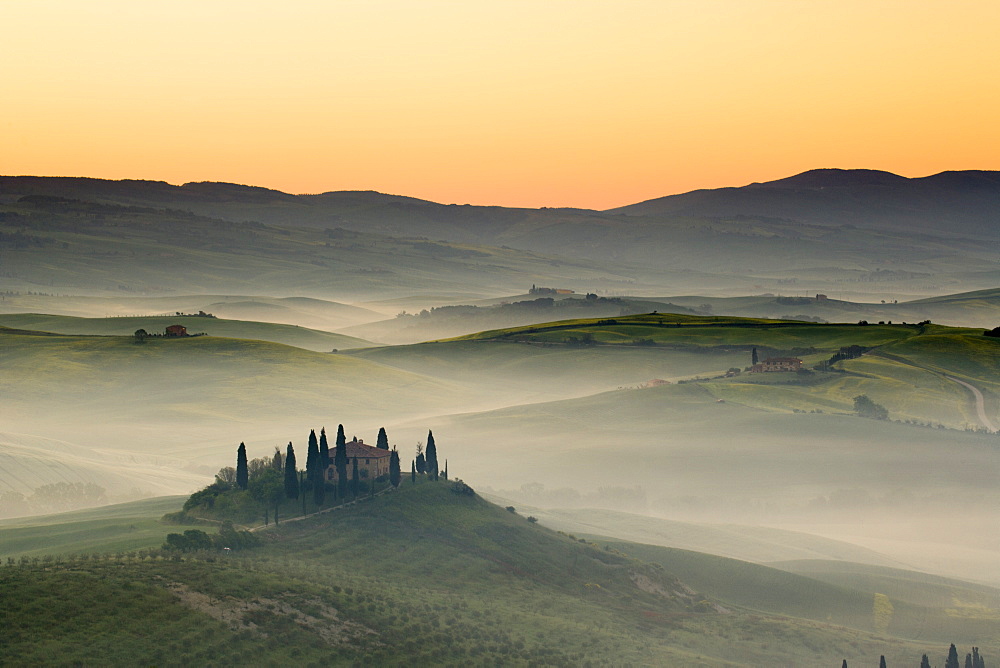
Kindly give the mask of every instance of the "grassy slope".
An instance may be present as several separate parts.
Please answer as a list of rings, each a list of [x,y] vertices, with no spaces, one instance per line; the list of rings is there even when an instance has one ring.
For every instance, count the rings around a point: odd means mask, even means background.
[[[518,388],[524,397],[536,396],[541,400],[599,391],[618,386],[639,384],[654,378],[670,379],[702,373],[720,372],[741,362],[746,355],[742,352],[682,350],[668,352],[644,347],[604,347],[570,348],[563,346],[531,346],[505,342],[489,343],[472,340],[459,340],[351,351],[351,355],[392,367],[468,384],[486,384],[498,389]]]
[[[545,526],[578,535],[598,535],[606,538],[639,543],[646,543],[756,563],[795,559],[803,561],[824,560],[850,561],[878,565],[901,565],[883,554],[846,542],[827,539],[813,534],[749,525],[691,523],[633,513],[596,508],[538,508],[517,503],[520,512],[536,516]]]
[[[161,451],[142,453],[135,449],[129,452],[116,451],[100,441],[88,445],[23,434],[0,433],[0,493],[12,491],[28,496],[39,486],[55,483],[93,483],[105,489],[112,497],[126,495],[133,498],[145,495],[157,495],[195,488],[203,483],[207,474],[212,474],[215,470],[204,470],[179,456],[170,456]],[[8,508],[0,508],[0,516],[9,515]]]
[[[714,297],[702,296],[682,296],[664,297],[660,300],[699,309],[706,304],[716,313],[734,316],[764,318],[768,317],[797,316],[819,317],[830,322],[885,321],[896,323],[930,320],[936,323],[967,327],[992,328],[1000,318],[1000,291],[994,289],[894,303],[895,289],[886,285],[880,297],[887,298],[889,303],[859,302],[836,299],[816,300],[813,295],[797,304],[780,303],[781,297],[767,296]]]
[[[565,343],[568,337],[590,332],[597,343],[627,344],[637,340],[653,340],[656,344],[699,347],[736,346],[747,348],[757,346],[784,349],[796,347],[814,347],[825,350],[835,350],[842,346],[854,344],[872,346],[914,336],[917,330],[901,326],[820,325],[768,319],[719,316],[703,316],[663,313],[626,316],[608,319],[581,319],[484,332],[458,338],[454,340],[523,340],[535,342]]]
[[[373,345],[369,341],[339,334],[308,329],[291,325],[203,317],[159,316],[102,318],[80,318],[41,314],[0,314],[0,326],[17,329],[42,331],[78,335],[96,335],[129,336],[141,328],[152,334],[162,334],[166,327],[175,324],[185,326],[190,334],[205,333],[211,336],[268,341],[320,352],[328,352],[333,349],[359,348]]]
[[[311,520],[287,524],[264,535],[266,546],[227,559],[96,561],[0,569],[7,604],[0,613],[5,638],[0,659],[30,663],[130,663],[227,664],[240,660],[268,666],[294,662],[348,665],[357,661],[387,665],[491,664],[604,665],[611,663],[706,666],[778,664],[792,666],[831,664],[844,658],[870,661],[882,653],[892,661],[914,663],[922,652],[945,640],[935,638],[916,643],[826,623],[740,611],[716,612],[674,579],[668,567],[660,568],[556,534],[476,498],[452,494],[447,484],[404,484],[401,491]],[[678,568],[726,576],[716,587],[762,586],[755,573],[729,561],[688,554],[688,561],[677,557]],[[827,597],[842,590],[813,581],[813,592]],[[790,600],[802,594],[799,585],[783,592]],[[784,574],[785,581],[808,582],[806,578]],[[983,638],[984,651],[994,652],[991,639]],[[66,614],[74,623],[52,623]]]
[[[346,356],[323,354],[269,342],[211,337],[148,340],[139,346],[130,337],[43,335],[0,328],[0,365],[4,370],[5,429],[13,433],[36,434],[81,444],[80,448],[66,448],[64,457],[35,441],[5,439],[0,459],[17,484],[8,485],[27,495],[35,486],[62,481],[94,481],[116,496],[135,488],[159,494],[189,492],[224,464],[231,465],[230,454],[240,441],[246,441],[252,457],[269,455],[274,446],[293,440],[299,448],[309,429],[345,423],[351,429],[384,421],[387,405],[396,419],[439,412],[442,405],[455,405],[464,392],[455,385]]]
[[[72,553],[113,553],[161,546],[169,532],[179,532],[191,527],[165,524],[159,520],[163,515],[178,510],[186,497],[173,495],[97,508],[43,516],[0,520],[0,558],[67,554]]]
[[[243,420],[252,415],[259,419],[266,415],[316,415],[333,404],[356,415],[372,410],[369,396],[378,392],[384,399],[421,410],[452,391],[446,384],[342,355],[321,354],[275,343],[205,336],[182,339],[151,339],[138,346],[130,337],[109,337],[42,335],[0,328],[3,345],[0,355],[9,389],[18,388],[8,399],[38,411],[55,401],[66,402],[79,411],[120,401],[126,412],[139,418],[160,419],[172,417]]]
[[[525,295],[493,300],[483,300],[471,306],[468,302],[448,306],[436,305],[426,312],[414,312],[408,315],[347,328],[342,332],[393,344],[405,344],[468,335],[476,332],[529,325],[557,320],[579,318],[619,317],[623,312],[632,313],[658,311],[687,311],[682,307],[636,298],[622,298],[589,300],[580,295],[570,297],[555,295],[550,307],[535,306],[538,295]]]
[[[929,642],[948,640],[958,643],[998,642],[997,622],[1000,618],[1000,590],[903,570],[845,564],[841,577],[835,577],[840,563],[822,562],[811,570],[812,562],[804,562],[799,573],[676,549],[632,543],[609,543],[612,547],[644,560],[661,564],[688,584],[723,602],[760,611],[840,624],[856,628],[873,628],[873,601],[876,593],[888,596],[894,609],[888,631],[894,635]]]
[[[308,297],[271,297],[256,295],[228,295],[210,294],[162,296],[105,296],[57,295],[38,293],[28,293],[0,295],[0,311],[7,313],[40,313],[81,317],[106,317],[156,314],[209,312],[221,318],[290,324],[325,330],[331,330],[382,319],[384,314],[361,307]]]
[[[972,383],[988,395],[988,410],[996,411],[1000,403],[1000,388],[994,379],[1000,364],[1000,343],[982,336],[982,331],[937,326],[816,324],[726,317],[651,314],[616,318],[568,321],[485,332],[458,338],[452,341],[515,342],[560,345],[589,336],[600,345],[587,350],[600,350],[605,346],[626,346],[640,340],[653,341],[658,346],[690,351],[733,352],[758,347],[762,358],[774,353],[814,348],[814,353],[797,352],[807,367],[827,358],[842,346],[859,345],[876,348],[874,353],[838,364],[848,374],[824,374],[803,378],[788,374],[746,375],[705,385],[716,398],[767,410],[851,413],[854,397],[865,393],[888,408],[893,419],[940,423],[954,428],[981,426],[967,390],[946,378],[951,375]],[[733,361],[732,366],[743,367],[744,358]],[[390,360],[394,353],[375,353]]]

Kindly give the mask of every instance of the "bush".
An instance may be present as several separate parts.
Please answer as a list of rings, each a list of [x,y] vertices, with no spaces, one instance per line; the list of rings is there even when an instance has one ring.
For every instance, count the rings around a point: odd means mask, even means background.
[[[474,490],[460,479],[457,479],[452,482],[451,491],[456,494],[470,496],[475,496]]]

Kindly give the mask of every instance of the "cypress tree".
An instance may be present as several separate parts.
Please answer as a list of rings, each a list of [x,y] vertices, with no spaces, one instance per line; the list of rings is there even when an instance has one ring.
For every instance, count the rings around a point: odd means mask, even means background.
[[[985,664],[983,659],[979,652],[979,647],[972,647],[973,668],[985,668]]]
[[[438,480],[438,466],[436,446],[432,432],[429,430],[426,449],[426,461],[425,465],[427,474],[434,480]]]
[[[842,668],[848,668],[847,660],[845,658],[842,663]]]
[[[319,454],[317,437],[314,430],[311,430],[309,434],[306,467],[306,477],[310,485],[315,485],[316,473],[319,468]]]
[[[425,459],[423,453],[418,453],[415,462],[416,471],[422,474],[426,472],[426,464]]]
[[[446,480],[448,480],[448,460],[446,459],[443,477]]]
[[[920,668],[931,668],[928,656],[927,654],[923,654],[921,659]]]
[[[343,427],[341,423],[338,427],[336,442],[334,462],[336,467],[338,482],[338,498],[346,498],[348,486],[347,479],[347,463],[346,440]]]
[[[282,455],[279,448],[275,445],[275,452],[272,458],[272,466],[275,470],[282,471],[284,467],[284,463]]]
[[[389,450],[389,445],[387,435],[384,427],[381,427],[378,433],[376,444],[376,447],[385,450]]]
[[[401,481],[401,473],[398,453],[394,447],[390,453],[389,472],[389,480],[394,488],[398,488]]]
[[[302,513],[304,517],[307,512],[305,488],[304,471],[300,470],[298,473],[298,481],[300,493],[300,496],[302,500]]]
[[[415,483],[416,477],[416,467],[415,460],[411,460],[411,483]]]
[[[321,428],[321,433],[319,441],[319,447],[320,467],[324,474],[321,476],[325,478],[325,472],[330,464],[329,449],[327,440],[324,428]]]
[[[296,500],[299,496],[299,482],[293,445],[289,441],[286,451],[284,469],[284,487],[287,498]]]
[[[247,490],[249,478],[247,458],[245,445],[242,441],[238,448],[236,470],[236,482],[239,488],[243,490]]]
[[[957,650],[956,646],[952,643],[950,646],[947,659],[945,664],[945,668],[961,668],[959,662]]]
[[[351,482],[351,492],[354,498],[357,498],[359,491],[359,480],[358,459],[356,456],[353,460],[353,466]]]
[[[317,469],[313,483],[313,502],[317,507],[322,506],[325,500],[325,488],[324,471],[318,468]],[[317,460],[319,460],[319,455],[317,455]]]
[[[964,664],[965,668],[974,668],[973,660],[972,655],[971,653],[967,653]]]
[[[756,347],[752,347],[752,364],[755,365],[757,364],[759,360],[757,351]]]
[[[879,668],[887,668],[885,659],[884,655],[880,655],[880,664]]]

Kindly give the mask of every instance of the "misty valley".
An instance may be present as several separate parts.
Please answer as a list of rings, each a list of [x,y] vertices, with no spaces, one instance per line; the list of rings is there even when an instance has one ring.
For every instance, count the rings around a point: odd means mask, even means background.
[[[298,195],[229,184],[0,176],[0,629],[0,663],[14,665],[644,665],[733,666],[943,665],[992,666],[1000,659],[1000,267],[996,255],[1000,179],[995,172],[952,172],[916,180],[869,170],[816,170],[776,182],[678,195],[605,211],[457,206],[371,192]]]

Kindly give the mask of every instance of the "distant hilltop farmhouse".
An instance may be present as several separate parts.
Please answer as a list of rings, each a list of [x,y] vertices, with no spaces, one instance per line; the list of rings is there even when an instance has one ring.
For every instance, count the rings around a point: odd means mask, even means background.
[[[347,470],[351,470],[356,460],[360,479],[378,478],[389,473],[389,466],[391,451],[366,444],[362,440],[356,439],[346,442]],[[326,481],[337,483],[337,467],[332,461],[326,470]]]
[[[751,366],[750,371],[752,373],[783,372],[796,371],[802,369],[802,359],[791,357],[776,357],[774,358],[767,358],[760,362]]]
[[[564,295],[575,294],[575,291],[569,289],[542,287],[537,287],[533,284],[528,294],[539,295],[559,294]]]

